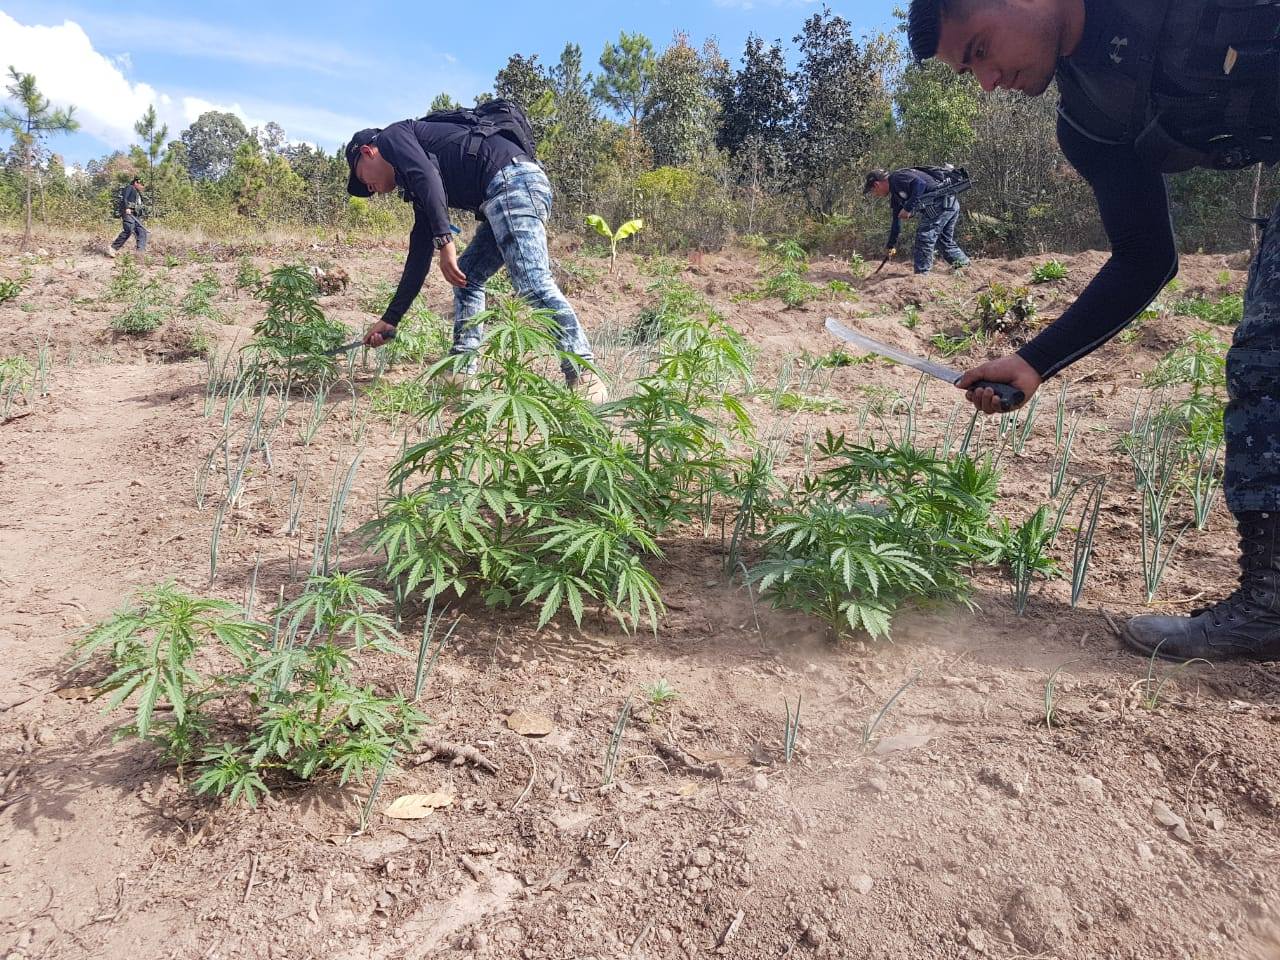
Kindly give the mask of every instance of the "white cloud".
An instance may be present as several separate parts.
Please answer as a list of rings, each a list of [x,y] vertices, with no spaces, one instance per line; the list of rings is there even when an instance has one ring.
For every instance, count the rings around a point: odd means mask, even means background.
[[[154,104],[162,122],[168,124],[171,139],[203,113],[213,109],[236,114],[249,126],[264,126],[269,119],[281,124],[290,136],[328,144],[342,143],[353,131],[369,124],[365,120],[303,105],[231,97],[166,94],[145,83],[132,83],[120,67],[132,68],[128,54],[112,59],[97,51],[81,24],[69,20],[57,26],[22,25],[0,10],[0,67],[14,66],[21,72],[35,74],[41,91],[57,107],[73,106],[82,130],[111,147],[123,149],[136,140],[132,125]]]
[[[88,36],[78,24],[68,21],[58,26],[24,26],[0,10],[0,65],[16,67],[20,72],[35,74],[40,90],[56,106],[76,106],[75,115],[86,132],[115,147],[125,146],[133,140],[133,125],[152,103],[159,108],[168,105],[155,89],[144,83],[131,83],[116,64],[95,50]]]

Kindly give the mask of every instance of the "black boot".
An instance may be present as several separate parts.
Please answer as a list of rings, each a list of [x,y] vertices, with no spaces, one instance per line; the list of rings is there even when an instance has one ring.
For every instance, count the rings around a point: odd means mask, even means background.
[[[1280,660],[1280,512],[1247,512],[1237,517],[1241,548],[1241,585],[1226,599],[1209,608],[1194,611],[1187,617],[1145,615],[1132,618],[1121,631],[1127,646],[1145,654],[1178,661],[1200,658],[1211,660],[1241,659]]]

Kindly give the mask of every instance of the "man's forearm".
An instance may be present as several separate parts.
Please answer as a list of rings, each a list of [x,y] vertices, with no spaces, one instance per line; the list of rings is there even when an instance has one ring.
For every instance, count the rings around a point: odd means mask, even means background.
[[[418,239],[418,230],[415,228],[404,270],[395,295],[381,318],[385,322],[394,326],[398,324],[421,290],[429,270],[432,258],[433,248],[429,239],[424,242]]]

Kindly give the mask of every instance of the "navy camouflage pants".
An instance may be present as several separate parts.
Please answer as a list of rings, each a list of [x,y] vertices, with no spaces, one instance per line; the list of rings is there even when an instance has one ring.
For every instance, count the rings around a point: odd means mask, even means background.
[[[515,292],[536,308],[553,311],[557,324],[559,350],[587,360],[593,359],[592,349],[573,309],[560,290],[553,275],[547,241],[546,224],[552,208],[552,189],[546,174],[533,162],[523,161],[510,164],[495,174],[487,188],[487,196],[481,208],[485,219],[457,262],[467,279],[466,287],[454,289],[455,311],[453,354],[475,353],[481,342],[484,330],[471,319],[485,309],[485,283],[505,265]],[[568,380],[573,381],[579,373],[571,360],[563,359],[560,367]]]
[[[1280,206],[1276,208],[1265,228],[1259,251],[1251,265],[1244,300],[1243,319],[1236,330],[1226,360],[1228,402],[1224,419],[1226,447],[1224,488],[1229,509],[1237,515],[1245,511],[1280,511]]]
[[[930,272],[934,262],[935,250],[940,251],[944,259],[953,266],[967,266],[970,260],[955,241],[955,232],[960,211],[959,201],[954,197],[950,197],[934,208],[921,208],[914,246],[914,269],[917,274]]]
[[[141,252],[146,250],[149,232],[137,217],[131,214],[127,214],[122,219],[122,231],[110,246],[119,251],[131,236],[135,236],[137,249]]]

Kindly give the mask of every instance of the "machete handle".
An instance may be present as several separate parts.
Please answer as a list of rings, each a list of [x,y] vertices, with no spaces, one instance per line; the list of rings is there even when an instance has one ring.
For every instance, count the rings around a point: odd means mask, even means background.
[[[1008,412],[1022,404],[1026,398],[1024,392],[1010,384],[987,381],[978,381],[968,386],[969,391],[986,388],[993,391],[1000,403],[1002,412]]]

